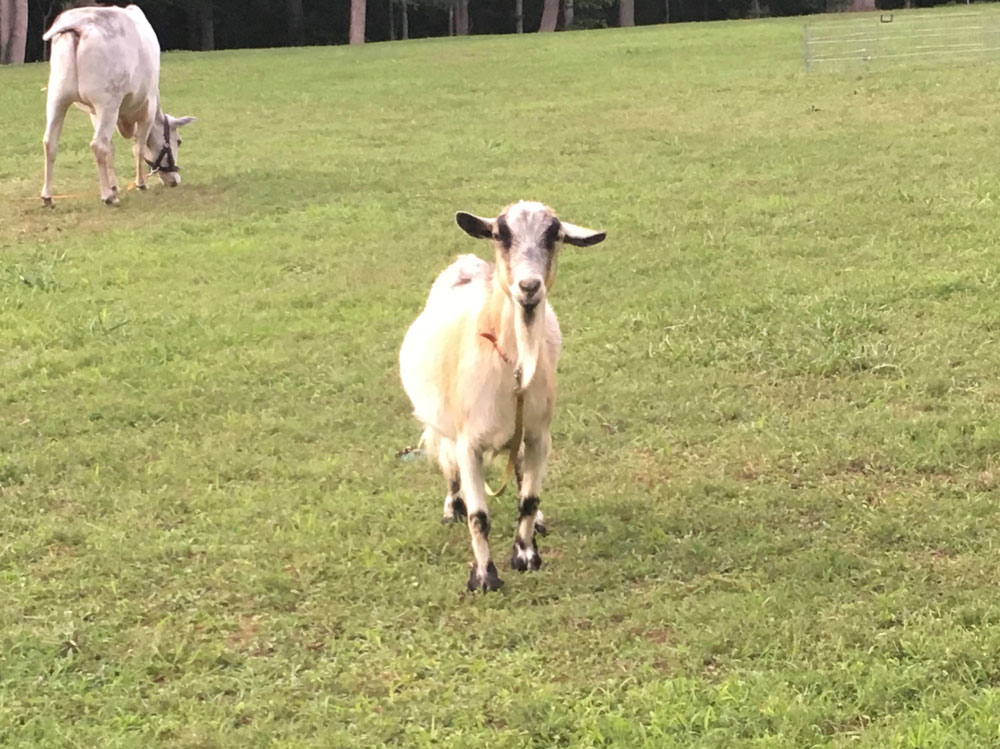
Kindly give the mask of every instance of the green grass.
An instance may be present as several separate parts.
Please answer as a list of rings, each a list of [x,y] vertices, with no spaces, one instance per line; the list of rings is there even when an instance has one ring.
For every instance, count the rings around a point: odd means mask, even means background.
[[[0,743],[13,746],[255,746],[988,747],[1000,742],[1000,372],[998,67],[938,66],[804,75],[799,21],[789,20],[334,48],[164,55],[162,89],[168,112],[200,116],[184,135],[182,188],[128,194],[118,210],[99,204],[86,116],[71,111],[56,168],[56,192],[83,195],[40,208],[45,66],[0,69]],[[486,214],[519,197],[548,201],[568,220],[608,230],[609,240],[593,250],[565,249],[553,298],[565,335],[553,454],[542,504],[554,532],[540,544],[546,566],[489,596],[463,595],[470,552],[465,528],[438,525],[444,483],[431,467],[394,457],[419,434],[396,374],[396,351],[433,278],[456,253],[478,249],[451,221],[456,208]],[[510,498],[494,502],[494,554],[506,559],[515,515]],[[119,141],[119,175],[127,181],[127,147]]]

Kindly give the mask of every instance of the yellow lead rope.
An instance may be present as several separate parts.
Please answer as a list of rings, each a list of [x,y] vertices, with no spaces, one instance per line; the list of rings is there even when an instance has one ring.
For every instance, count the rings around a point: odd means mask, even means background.
[[[516,396],[515,413],[515,432],[510,450],[507,464],[505,469],[503,482],[496,491],[491,490],[488,484],[485,485],[487,494],[494,497],[502,495],[515,471],[516,460],[519,452],[523,437],[523,411],[524,397],[520,390]]]
[[[89,194],[79,193],[56,195],[51,196],[47,199],[41,198],[45,206],[51,206],[53,201],[57,199],[73,199],[85,197]],[[128,192],[134,190],[137,186],[136,180],[132,180],[125,188],[122,192]],[[147,174],[145,180],[151,177],[159,170],[155,170]],[[39,199],[34,197],[24,199],[33,201]]]
[[[514,369],[515,387],[515,429],[504,474],[503,482],[496,491],[491,490],[488,484],[484,485],[488,496],[495,497],[501,495],[505,490],[515,472],[516,463],[523,438],[523,415],[524,395],[521,386],[522,373],[519,367]],[[480,333],[480,336],[491,342],[496,352],[504,362],[514,368],[513,363],[500,347],[496,336],[492,333]]]

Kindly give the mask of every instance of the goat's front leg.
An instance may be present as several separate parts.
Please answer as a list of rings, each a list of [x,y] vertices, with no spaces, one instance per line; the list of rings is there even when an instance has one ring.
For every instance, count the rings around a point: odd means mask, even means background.
[[[459,470],[462,490],[465,498],[472,547],[475,558],[468,582],[468,590],[473,591],[481,590],[485,592],[497,590],[502,584],[491,558],[488,541],[490,526],[490,522],[485,492],[485,482],[482,463],[482,452],[470,445],[464,437],[460,437],[456,444],[455,455]]]
[[[146,144],[153,124],[151,118],[137,123],[135,129],[135,136],[132,148],[135,166],[135,185],[138,190],[146,190],[145,174],[144,149]]]
[[[106,109],[97,111],[91,118],[94,124],[95,130],[91,143],[91,147],[97,163],[97,169],[102,201],[109,205],[117,205],[119,201],[117,193],[117,182],[113,175],[113,156],[114,152],[112,137],[115,129],[116,113]]]
[[[523,453],[520,453],[515,464],[515,476],[519,494],[524,482],[523,467]],[[535,515],[535,525],[534,529],[536,533],[544,536],[548,535],[548,531],[542,511],[538,509]]]
[[[541,485],[551,441],[547,428],[541,435],[526,435],[524,445],[523,472],[520,484],[518,508],[518,524],[510,563],[512,568],[521,572],[538,570],[542,563],[535,539],[536,525],[544,536],[543,521],[539,507]]]

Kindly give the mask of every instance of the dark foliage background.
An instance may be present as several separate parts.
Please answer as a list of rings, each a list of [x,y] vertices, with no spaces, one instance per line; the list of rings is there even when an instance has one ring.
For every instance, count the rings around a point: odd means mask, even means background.
[[[347,42],[351,0],[135,0],[154,26],[164,49],[212,49],[341,44]],[[405,1],[409,38],[443,36],[453,32],[449,13],[460,1],[468,4],[471,34],[503,34],[515,32],[515,0],[371,0],[367,0],[366,41],[385,41],[402,36],[402,5]],[[637,25],[747,18],[759,15],[784,16],[849,10],[856,0],[633,0]],[[29,25],[26,57],[29,62],[44,59],[43,31],[64,8],[95,3],[60,0],[29,0]],[[573,28],[592,28],[617,25],[619,0],[575,0]],[[523,0],[524,31],[537,31],[542,13],[543,0]],[[878,8],[921,7],[948,4],[942,0],[875,0]],[[301,11],[301,30],[297,32],[290,20]],[[562,9],[558,27],[564,28]],[[101,4],[127,5],[121,1]]]

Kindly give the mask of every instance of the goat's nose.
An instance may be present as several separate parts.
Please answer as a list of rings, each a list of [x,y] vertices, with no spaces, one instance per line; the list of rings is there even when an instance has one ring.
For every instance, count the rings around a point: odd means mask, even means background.
[[[534,295],[539,289],[541,285],[541,281],[538,279],[528,279],[526,280],[521,280],[518,285],[527,295]]]

